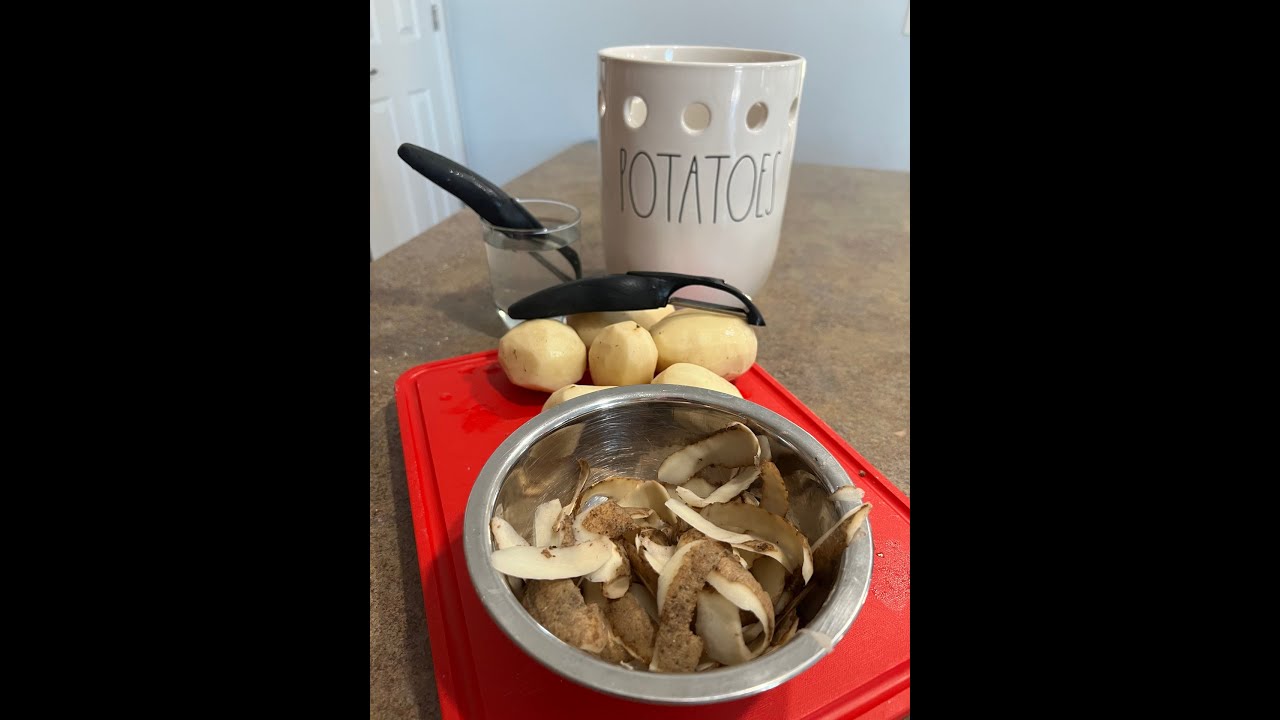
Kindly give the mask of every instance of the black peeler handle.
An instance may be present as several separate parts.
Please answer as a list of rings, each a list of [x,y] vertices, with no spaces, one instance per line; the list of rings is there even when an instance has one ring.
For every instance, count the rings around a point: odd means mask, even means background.
[[[533,319],[588,312],[639,310],[661,308],[669,303],[673,293],[683,288],[696,285],[714,288],[731,294],[744,304],[745,311],[726,307],[721,309],[743,313],[748,324],[759,326],[766,325],[758,309],[745,294],[720,279],[666,272],[633,271],[624,275],[612,275],[582,279],[544,289],[514,303],[506,310],[509,317],[516,319]]]
[[[404,143],[397,150],[398,156],[416,172],[459,199],[492,226],[504,228],[533,231],[545,229],[537,219],[520,203],[484,177],[446,157],[410,143]],[[570,264],[577,279],[582,277],[581,261],[576,251],[569,247],[560,247],[556,249]],[[534,255],[535,259],[552,269],[540,256]]]

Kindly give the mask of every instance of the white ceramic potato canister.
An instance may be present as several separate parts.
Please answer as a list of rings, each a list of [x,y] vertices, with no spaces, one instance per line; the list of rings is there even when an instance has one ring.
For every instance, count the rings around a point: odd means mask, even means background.
[[[602,177],[601,210],[606,267],[611,274],[644,269],[719,277],[751,296],[765,284],[776,256],[787,195],[805,66],[803,57],[773,51],[687,46],[631,46],[599,50],[598,104]],[[725,303],[728,297],[719,292],[692,290],[679,295]]]

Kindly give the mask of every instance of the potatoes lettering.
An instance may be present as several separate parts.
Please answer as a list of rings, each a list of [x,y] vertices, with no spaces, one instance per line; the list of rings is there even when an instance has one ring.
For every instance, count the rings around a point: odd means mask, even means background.
[[[755,361],[757,353],[757,341],[754,331],[742,318],[707,311],[683,310],[667,317],[655,324],[650,331],[658,352],[657,370],[661,372],[677,363],[688,363],[702,367],[726,380],[732,380],[746,372]]]
[[[503,371],[513,384],[528,389],[551,392],[582,379],[587,363],[587,349],[575,331],[562,323],[546,319],[528,320],[509,331],[499,340],[498,357]]]
[[[596,383],[616,386],[646,384],[652,380],[658,359],[658,350],[649,332],[633,321],[624,321],[607,326],[596,337],[591,346],[588,356],[592,379]]]

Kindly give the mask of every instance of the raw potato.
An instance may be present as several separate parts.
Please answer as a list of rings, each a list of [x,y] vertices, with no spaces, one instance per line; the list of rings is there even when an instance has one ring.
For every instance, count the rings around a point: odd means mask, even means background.
[[[677,363],[689,363],[700,366],[727,380],[733,380],[747,371],[755,361],[757,353],[757,341],[754,331],[742,318],[706,311],[682,311],[671,315],[654,325],[650,331],[658,351],[657,369],[661,372]]]
[[[561,388],[552,393],[544,405],[543,410],[545,411],[574,398],[600,390],[609,389],[616,386],[584,385],[572,384]]]
[[[649,332],[633,321],[626,321],[607,326],[597,335],[590,348],[589,361],[592,379],[597,383],[617,386],[647,384],[653,379],[658,357],[658,350]]]
[[[586,347],[574,331],[562,323],[545,319],[537,319],[524,322],[506,333],[499,342],[498,352],[500,365],[511,382],[519,387],[551,393],[581,379],[586,369],[587,357]]]
[[[577,332],[585,346],[589,348],[598,334],[608,325],[631,320],[647,330],[659,321],[672,314],[675,310],[674,306],[668,305],[662,308],[646,310],[583,313],[571,315],[566,318],[567,324]]]
[[[679,362],[671,365],[653,378],[652,384],[670,384],[697,387],[716,391],[737,397],[742,398],[741,392],[732,384],[723,378],[707,369],[691,363]]]

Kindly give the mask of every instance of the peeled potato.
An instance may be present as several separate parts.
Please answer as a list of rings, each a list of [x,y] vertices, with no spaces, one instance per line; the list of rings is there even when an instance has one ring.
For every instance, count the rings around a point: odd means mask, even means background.
[[[592,379],[597,383],[616,386],[646,384],[653,378],[658,356],[658,350],[649,332],[634,321],[625,321],[610,325],[599,332],[592,344],[588,356]]]
[[[576,331],[586,347],[590,348],[596,337],[605,327],[620,322],[631,321],[648,330],[656,323],[674,312],[675,308],[670,305],[660,308],[647,310],[585,313],[570,315],[566,318],[566,323]]]
[[[731,380],[745,373],[755,361],[757,352],[757,341],[754,331],[742,318],[708,311],[682,310],[656,323],[650,331],[658,352],[657,370],[664,371],[676,363],[688,363],[702,367],[726,380]]]
[[[718,375],[700,366],[689,363],[678,362],[671,365],[651,380],[653,384],[667,384],[682,385],[709,389],[737,397],[742,398],[741,392],[732,384]]]
[[[574,398],[596,391],[610,388],[616,386],[607,386],[585,385],[572,384],[561,388],[552,393],[544,405],[543,410],[549,409]]]
[[[499,341],[498,352],[500,365],[512,383],[523,388],[551,392],[571,384],[582,378],[587,365],[586,348],[575,331],[562,323],[546,319],[537,319],[524,322],[507,332]]]

